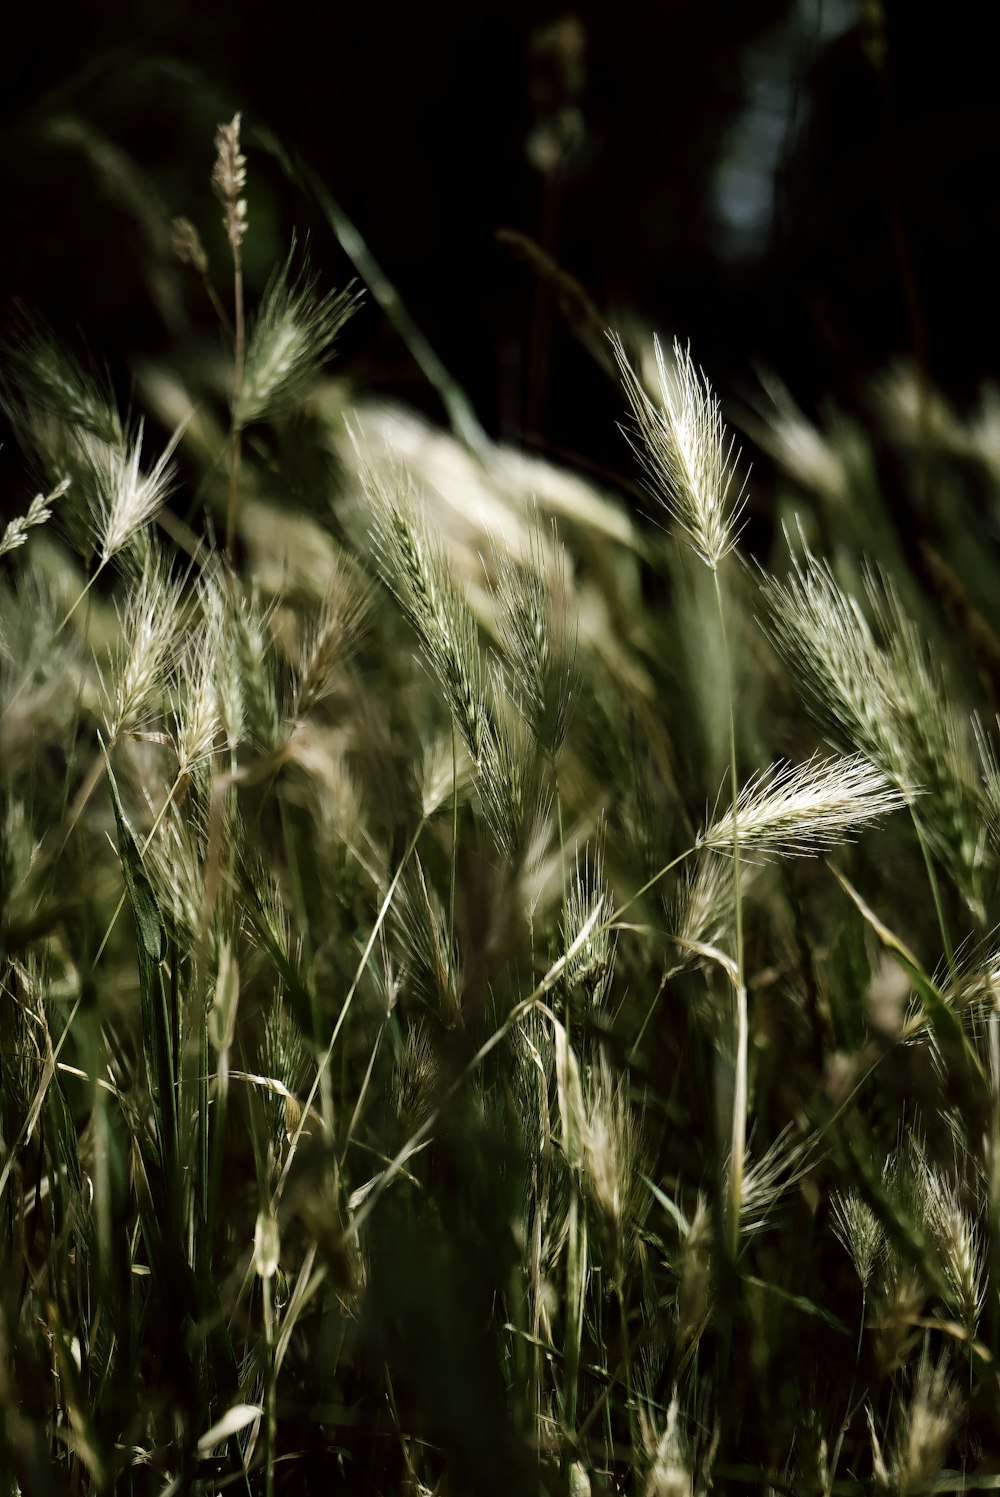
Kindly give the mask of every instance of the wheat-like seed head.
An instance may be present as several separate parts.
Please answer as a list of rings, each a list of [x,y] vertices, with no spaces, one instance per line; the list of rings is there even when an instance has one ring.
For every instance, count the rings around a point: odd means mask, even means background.
[[[683,1237],[678,1268],[677,1309],[677,1329],[679,1342],[683,1345],[702,1328],[709,1308],[712,1286],[712,1258],[713,1230],[712,1215],[707,1199],[699,1192],[694,1214]]]
[[[647,1429],[647,1445],[652,1447],[650,1451],[649,1467],[642,1490],[642,1497],[694,1497],[694,1482],[690,1452],[680,1432],[678,1399],[675,1393],[667,1410],[664,1427],[657,1437],[652,1429]]]
[[[177,685],[174,694],[174,736],[180,774],[187,775],[210,758],[217,747],[222,727],[219,692],[217,682],[223,648],[221,603],[210,596],[217,591],[213,583],[202,583],[203,614],[199,625],[190,634],[179,664]]]
[[[801,1176],[805,1168],[806,1149],[804,1144],[793,1142],[790,1127],[784,1131],[761,1153],[753,1157],[748,1155],[743,1174],[739,1204],[739,1233],[741,1238],[748,1238],[765,1226],[779,1202]]]
[[[231,594],[229,627],[239,674],[239,700],[245,727],[256,747],[267,753],[275,751],[286,739],[284,716],[279,693],[279,683],[271,624],[272,610],[263,607],[255,589],[248,597],[240,597],[235,588]],[[230,709],[235,709],[235,692],[230,688]],[[228,737],[230,728],[224,707],[223,719]]]
[[[460,1019],[459,996],[461,985],[455,954],[451,947],[447,914],[437,893],[429,883],[420,860],[415,858],[402,877],[392,904],[390,918],[396,934],[400,961],[412,988],[421,998],[433,1004],[445,1022],[452,1024]]]
[[[241,114],[237,111],[230,123],[218,125],[215,141],[216,158],[212,175],[212,184],[224,210],[223,223],[234,254],[238,253],[247,227],[247,204],[243,194],[247,183],[246,160],[240,146]]]
[[[149,712],[157,709],[181,634],[182,584],[168,576],[159,551],[150,550],[146,555],[141,573],[131,588],[120,614],[122,650],[112,672],[111,684],[103,683],[108,708],[105,721],[111,741],[145,726]]]
[[[985,1255],[979,1227],[963,1205],[957,1184],[927,1160],[922,1148],[914,1144],[909,1152],[918,1211],[936,1248],[948,1294],[948,1307],[970,1334],[975,1336],[984,1296]]]
[[[173,476],[170,460],[183,432],[183,426],[177,429],[151,470],[144,474],[141,467],[143,423],[140,419],[134,436],[120,448],[100,442],[89,443],[87,449],[96,513],[95,525],[100,548],[100,559],[102,566],[116,554],[146,526],[164,502],[172,486]]]
[[[904,1493],[925,1489],[939,1475],[951,1440],[961,1420],[964,1401],[951,1377],[947,1358],[943,1356],[932,1364],[925,1341],[908,1404],[901,1412],[892,1455],[892,1477],[897,1491]]]
[[[613,1079],[606,1056],[602,1054],[597,1064],[592,1066],[587,1080],[583,1148],[584,1183],[595,1209],[606,1256],[606,1268],[611,1285],[620,1285],[633,1250],[638,1210],[644,1195],[640,1174],[641,1143],[637,1122],[628,1097],[624,1078]]]
[[[423,816],[428,819],[446,803],[452,804],[455,794],[461,799],[465,798],[472,779],[473,768],[465,744],[452,732],[445,732],[429,740],[424,744],[417,776]]]
[[[799,766],[774,764],[743,787],[737,803],[736,818],[740,845],[761,856],[812,856],[836,845],[906,804],[903,796],[861,755],[848,757],[814,758]],[[734,833],[732,808],[699,835],[698,846],[725,853],[732,848]]]
[[[887,1251],[887,1245],[884,1232],[874,1212],[855,1190],[833,1193],[831,1200],[834,1233],[851,1257],[862,1289],[866,1290]]]
[[[849,493],[851,471],[843,448],[847,433],[843,425],[835,431],[822,430],[808,419],[796,403],[787,387],[771,373],[760,375],[763,397],[754,407],[758,419],[742,423],[757,445],[770,454],[792,479],[808,492],[814,492],[836,502],[843,502]]]
[[[584,994],[589,1005],[598,1006],[607,998],[613,976],[616,940],[609,926],[614,904],[604,881],[603,858],[599,841],[596,850],[585,849],[582,858],[577,854],[575,871],[567,892],[563,923],[563,949],[576,952],[565,973],[570,985]],[[578,944],[578,935],[585,930],[589,933]]]
[[[495,738],[476,624],[466,599],[459,591],[443,550],[430,536],[426,516],[406,474],[394,466],[385,478],[367,466],[362,471],[362,479],[371,510],[373,547],[382,576],[417,632],[429,662],[450,705],[458,729],[476,766],[481,768],[487,744]]]
[[[286,263],[270,280],[249,333],[243,377],[234,408],[234,418],[239,426],[275,416],[293,404],[315,379],[341,328],[358,305],[359,298],[351,287],[339,293],[318,294],[315,278],[304,271],[296,276],[291,269],[294,246]]]
[[[828,564],[815,558],[805,547],[801,557],[790,546],[792,571],[783,582],[762,573],[759,584],[769,613],[763,625],[811,712],[837,746],[865,753],[887,774],[900,769],[900,749],[893,727],[894,715],[888,693],[886,660],[857,601],[839,587]]]
[[[26,513],[10,522],[0,538],[0,557],[13,551],[26,543],[28,529],[44,524],[51,516],[53,504],[69,489],[70,480],[66,477],[47,495],[39,494],[34,497]]]
[[[904,609],[893,583],[870,568],[866,577],[866,589],[877,624],[885,641],[888,660],[887,687],[894,714],[894,734],[901,751],[901,777],[922,788],[920,812],[931,842],[951,872],[959,889],[981,920],[985,916],[982,885],[989,796],[984,796],[969,717],[956,709],[949,697],[942,672],[920,629]]]
[[[297,665],[293,697],[293,716],[300,717],[310,711],[334,690],[336,674],[347,662],[361,635],[370,601],[359,581],[344,568],[339,568],[328,585],[325,596],[302,641]]]
[[[694,364],[689,351],[675,339],[672,365],[667,360],[658,339],[654,339],[658,401],[652,399],[631,367],[617,334],[610,338],[632,410],[636,433],[628,438],[649,476],[655,494],[685,533],[695,551],[713,571],[737,543],[739,522],[745,503],[742,487],[733,493],[737,477],[737,460],[732,439],[727,436],[718,401],[702,371]]]
[[[203,277],[208,271],[208,260],[196,226],[185,217],[176,217],[171,224],[171,241],[173,252],[182,264],[190,264]]]
[[[709,849],[703,849],[697,859],[688,865],[670,904],[670,923],[678,949],[677,961],[671,972],[679,972],[689,965],[703,960],[706,948],[717,948],[728,935],[733,923],[735,886],[732,860],[718,858]],[[741,868],[741,883],[745,877],[745,870]]]
[[[516,704],[547,756],[555,758],[567,731],[576,682],[576,629],[569,617],[567,560],[554,532],[547,547],[537,526],[532,529],[526,555],[519,560],[495,546],[493,555],[500,641],[510,675]]]
[[[512,867],[522,869],[542,854],[551,802],[551,785],[542,772],[543,767],[536,740],[522,719],[504,699],[506,684],[496,660],[491,663],[491,711],[486,723],[477,784],[482,811],[497,848]]]
[[[183,811],[172,801],[159,823],[144,859],[144,864],[160,908],[172,920],[178,940],[193,948],[199,936],[204,888],[203,858],[204,838],[197,819],[186,806]]]
[[[407,1028],[405,1041],[394,1066],[391,1088],[392,1105],[395,1112],[410,1128],[418,1126],[430,1115],[435,1102],[440,1082],[438,1061],[426,1023],[418,1021]]]

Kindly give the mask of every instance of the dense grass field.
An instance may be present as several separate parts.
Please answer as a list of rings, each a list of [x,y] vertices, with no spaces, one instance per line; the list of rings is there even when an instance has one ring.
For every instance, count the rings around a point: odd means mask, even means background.
[[[244,289],[243,253],[255,216],[238,118],[218,130],[214,176],[229,260],[209,264],[198,226],[174,225],[179,270],[213,300],[217,341],[139,371],[133,409],[121,411],[97,357],[58,343],[34,314],[2,359],[6,428],[25,453],[25,508],[0,537],[0,1486],[7,1493],[610,1494],[956,1492],[1000,1489],[1000,754],[997,613],[1000,448],[995,394],[963,418],[905,367],[871,387],[869,425],[832,410],[819,428],[772,382],[740,422],[780,475],[762,498],[694,351],[637,333],[608,341],[609,415],[642,502],[490,441],[430,357],[449,426],[365,396],[338,374],[335,340],[365,292],[328,285],[298,245],[256,298]],[[906,525],[882,494],[887,470],[907,496]]]

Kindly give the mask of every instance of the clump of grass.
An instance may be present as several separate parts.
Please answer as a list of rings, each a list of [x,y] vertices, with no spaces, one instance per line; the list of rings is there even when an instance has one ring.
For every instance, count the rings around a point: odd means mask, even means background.
[[[326,294],[290,257],[254,299],[244,280],[249,185],[239,115],[218,131],[214,177],[233,268],[229,423],[217,421],[216,371],[153,372],[145,415],[127,418],[85,364],[36,330],[10,362],[5,408],[47,487],[0,539],[0,1476],[4,1490],[509,1493],[904,1492],[992,1481],[1000,1218],[1000,1022],[996,1013],[1000,779],[982,679],[949,656],[935,607],[892,543],[865,565],[858,541],[892,534],[867,488],[853,527],[843,430],[799,436],[787,401],[770,445],[837,523],[837,571],[804,542],[754,568],[740,565],[742,482],[715,392],[681,345],[632,366],[615,343],[636,454],[686,550],[581,481],[477,439],[476,454],[320,374],[354,294]],[[325,476],[308,509],[295,506],[282,434],[293,428],[304,470]],[[220,311],[227,299],[195,227],[177,238]],[[726,740],[717,767],[703,731],[710,693]],[[707,814],[704,799],[727,756],[727,787]],[[873,472],[852,434],[850,470]]]

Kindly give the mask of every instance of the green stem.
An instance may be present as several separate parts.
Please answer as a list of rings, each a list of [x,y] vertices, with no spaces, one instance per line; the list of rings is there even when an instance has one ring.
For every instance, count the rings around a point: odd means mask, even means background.
[[[457,875],[458,803],[457,760],[456,731],[453,717],[451,723],[452,768],[453,774],[452,815],[452,839],[450,869],[449,910],[449,961],[453,983],[455,980],[455,947],[456,935],[455,926]]]
[[[718,569],[713,569],[713,579],[720,622],[728,698],[730,734],[730,773],[733,834],[733,859],[736,951],[735,1040],[730,1161],[729,1248],[734,1261],[738,1250],[739,1222],[745,1160],[748,1087],[748,1026],[747,997],[744,976],[744,949],[738,817],[737,810],[739,796],[733,674],[724,607]]]
[[[955,976],[955,966],[954,949],[950,937],[944,912],[939,882],[933,864],[933,860],[923,827],[915,808],[911,806],[911,815],[922,854],[936,912],[941,938],[950,976]]]
[[[243,274],[240,244],[236,240],[233,244],[234,270],[234,366],[233,409],[230,452],[229,487],[226,528],[226,548],[228,555],[232,555],[235,536],[241,457],[242,426],[238,413],[239,403],[242,395],[245,367],[245,340]]]
[[[273,1497],[277,1427],[276,1404],[276,1385],[274,1347],[274,1317],[271,1290],[271,1276],[261,1278],[264,1316],[265,1352],[267,1360],[265,1402],[265,1497]]]
[[[631,1355],[627,1312],[622,1285],[620,1279],[616,1286],[616,1293],[623,1344],[623,1357],[629,1427],[633,1453],[637,1456],[641,1454],[641,1443],[637,1425],[631,1367]]]

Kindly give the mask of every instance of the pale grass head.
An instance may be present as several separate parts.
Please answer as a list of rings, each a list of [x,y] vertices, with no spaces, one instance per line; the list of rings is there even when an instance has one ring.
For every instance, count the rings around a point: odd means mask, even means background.
[[[370,600],[359,578],[342,565],[330,581],[320,607],[304,629],[296,665],[293,693],[293,714],[297,717],[308,713],[333,692],[362,635],[370,604]]]
[[[196,226],[185,217],[178,217],[173,220],[171,227],[171,244],[174,254],[181,263],[191,265],[199,275],[205,276],[208,269],[208,259]]]
[[[757,856],[814,856],[854,836],[906,804],[903,796],[888,780],[859,754],[851,757],[814,758],[799,766],[773,765],[748,783],[740,793],[736,811],[739,842]],[[720,852],[730,851],[734,839],[732,808],[711,823],[698,839],[698,846]]]
[[[154,835],[145,855],[144,864],[160,908],[171,924],[176,938],[187,946],[193,947],[199,938],[204,896],[205,829],[191,812],[189,802],[182,808],[173,800],[158,821]]]
[[[884,1255],[878,1277],[873,1319],[875,1327],[874,1348],[878,1367],[882,1374],[891,1373],[905,1362],[918,1340],[918,1332],[915,1327],[927,1304],[929,1294],[925,1279],[917,1267],[905,1260],[895,1248],[890,1248]]]
[[[278,992],[267,1010],[258,1060],[263,1075],[274,1084],[275,1090],[266,1092],[266,1111],[271,1133],[270,1143],[273,1157],[279,1160],[302,1120],[302,1106],[300,1100],[306,1092],[310,1070],[310,1064],[299,1028],[292,1019],[287,1005]]]
[[[449,937],[448,915],[437,893],[429,883],[422,865],[418,858],[403,875],[392,904],[390,918],[395,932],[400,968],[411,990],[449,1025],[460,1021],[459,995],[461,990],[461,977]]]
[[[408,1027],[404,1044],[394,1065],[391,1087],[392,1106],[398,1117],[409,1127],[420,1126],[431,1113],[440,1090],[440,1068],[429,1028],[425,1022],[419,1021]]]
[[[613,979],[616,939],[610,927],[613,903],[604,879],[603,858],[600,841],[594,849],[585,848],[582,856],[577,855],[575,870],[568,887],[563,922],[563,949],[575,951],[566,975],[571,988],[582,995],[587,1006],[599,1006],[605,1002]],[[582,941],[578,939],[582,931],[587,933]]]
[[[905,609],[894,582],[869,567],[865,583],[872,611],[884,640],[888,663],[887,683],[894,716],[894,735],[901,749],[897,779],[921,786],[920,816],[930,842],[950,872],[980,924],[985,920],[988,789],[985,796],[969,714],[956,708],[948,689],[943,668],[924,633]]]
[[[759,1153],[748,1153],[743,1175],[739,1203],[739,1236],[745,1241],[767,1225],[780,1202],[805,1173],[808,1166],[808,1148],[805,1143],[796,1141],[790,1125]]]
[[[228,124],[224,123],[218,126],[215,141],[216,158],[212,175],[212,185],[224,209],[223,223],[234,255],[238,253],[247,227],[247,203],[243,195],[247,182],[246,159],[241,150],[241,115],[238,111]]]
[[[875,1213],[854,1189],[834,1193],[831,1199],[833,1229],[838,1239],[850,1255],[863,1291],[867,1291],[888,1250],[884,1231]]]
[[[228,738],[236,724],[237,700],[242,730],[258,750],[265,753],[273,753],[287,741],[287,729],[281,696],[281,684],[272,628],[273,608],[264,606],[256,590],[242,596],[234,587],[229,596],[229,638],[238,671],[238,695],[234,682],[222,687],[231,700],[223,697],[222,718]]]
[[[418,774],[418,784],[422,815],[428,819],[445,805],[454,807],[456,795],[461,803],[466,800],[473,777],[473,768],[465,745],[452,733],[442,733],[428,739],[424,744]]]
[[[920,792],[919,814],[932,846],[947,865],[970,906],[981,920],[983,912],[984,797],[977,772],[969,721],[953,707],[925,637],[903,608],[894,586],[869,569],[864,585],[880,641],[859,602],[839,586],[828,564],[818,560],[805,548],[801,557],[793,553],[791,574],[782,582],[763,574],[760,587],[769,611],[765,626],[811,713],[833,744],[858,751],[873,761],[911,805]]]
[[[583,1177],[594,1211],[610,1285],[620,1286],[634,1252],[640,1207],[648,1195],[641,1181],[642,1145],[638,1122],[628,1096],[626,1077],[613,1077],[607,1058],[603,1054],[591,1068],[586,1089],[583,1160]]]
[[[551,804],[550,785],[542,771],[543,767],[536,740],[522,719],[503,697],[503,683],[498,673],[493,672],[494,684],[478,768],[477,787],[483,815],[498,850],[513,868],[521,870],[544,840]]]
[[[642,1497],[695,1497],[695,1489],[692,1455],[681,1429],[678,1400],[676,1392],[667,1409],[662,1428],[658,1430],[650,1419],[644,1415],[642,1419],[643,1441],[647,1451],[648,1467],[642,1489]]]
[[[121,641],[118,654],[110,669],[110,679],[103,682],[107,704],[105,722],[112,742],[127,733],[147,728],[159,719],[163,706],[163,696],[181,639],[183,615],[183,583],[169,575],[159,551],[150,549],[146,554],[141,572],[128,592],[124,607],[120,609]]]
[[[979,1223],[964,1203],[958,1184],[935,1165],[928,1161],[922,1149],[913,1148],[911,1156],[918,1208],[936,1250],[947,1294],[948,1308],[971,1337],[975,1336],[984,1299],[985,1248]]]
[[[710,1314],[713,1278],[712,1250],[714,1234],[711,1209],[705,1196],[699,1193],[694,1214],[683,1230],[677,1265],[677,1330],[680,1343],[685,1345],[701,1334]]]
[[[370,508],[374,554],[383,578],[416,631],[473,762],[480,767],[492,723],[477,627],[466,598],[460,592],[440,543],[431,536],[427,514],[405,472],[393,465],[385,477],[369,467],[363,468],[362,479]]]
[[[316,279],[305,270],[295,275],[292,266],[294,246],[287,262],[269,281],[249,332],[242,382],[235,398],[234,419],[240,427],[276,416],[295,405],[317,377],[336,340],[336,336],[358,304],[358,298],[351,288],[339,293],[318,294]]]
[[[210,760],[219,744],[223,726],[217,682],[222,668],[220,659],[224,649],[222,603],[214,583],[207,581],[202,584],[202,616],[189,631],[179,661],[174,696],[174,737],[180,774],[187,776]]]
[[[933,1363],[925,1341],[909,1393],[900,1394],[891,1460],[891,1477],[895,1489],[903,1494],[925,1490],[941,1473],[949,1447],[963,1417],[964,1402],[951,1373],[947,1357],[942,1355]]]
[[[669,919],[677,947],[677,959],[671,974],[703,961],[712,950],[729,944],[733,927],[735,887],[732,859],[721,858],[705,847],[696,859],[687,862],[670,903]],[[741,882],[746,883],[746,867],[741,869]]]
[[[857,600],[839,586],[828,563],[815,558],[805,545],[800,556],[789,542],[792,570],[783,582],[762,572],[759,586],[768,611],[764,626],[809,709],[836,746],[865,753],[885,772],[899,771],[900,748],[894,727],[894,715],[888,690],[886,659]]]
[[[484,660],[477,624],[467,599],[455,579],[440,541],[431,534],[429,517],[405,473],[392,466],[387,479],[366,466],[362,476],[372,515],[372,543],[380,572],[417,633],[427,659],[449,705],[454,723],[476,768],[481,810],[499,851],[514,864],[520,867],[536,829],[548,810],[537,741],[509,699],[507,682],[498,659]]]
[[[851,471],[842,448],[847,434],[842,427],[835,432],[822,429],[807,418],[784,383],[770,372],[760,375],[763,397],[755,406],[757,419],[744,423],[756,444],[771,455],[791,478],[808,492],[816,493],[835,503],[843,503],[849,495]]]
[[[545,539],[536,524],[532,529],[526,556],[516,559],[507,551],[494,546],[495,592],[501,648],[510,676],[515,702],[545,753],[554,759],[566,735],[575,688],[576,658],[576,625],[570,617],[568,563],[554,530]]]
[[[652,398],[627,359],[620,338],[612,334],[612,345],[632,411],[635,433],[628,438],[647,473],[655,495],[679,525],[695,552],[713,571],[737,543],[739,523],[745,501],[737,470],[738,455],[724,425],[719,404],[703,372],[695,365],[689,352],[675,338],[672,359],[667,358],[658,339],[654,339],[656,390]]]
[[[62,479],[47,495],[39,494],[34,497],[25,514],[10,521],[0,538],[0,558],[25,544],[30,529],[45,524],[52,516],[52,507],[66,492],[70,485],[70,479]]]
[[[183,432],[183,427],[177,429],[151,469],[144,473],[142,467],[143,423],[140,419],[135,431],[120,448],[98,441],[87,444],[86,454],[90,472],[90,493],[94,508],[93,523],[97,538],[102,566],[118,553],[153,519],[172,489],[174,477],[171,458]]]

